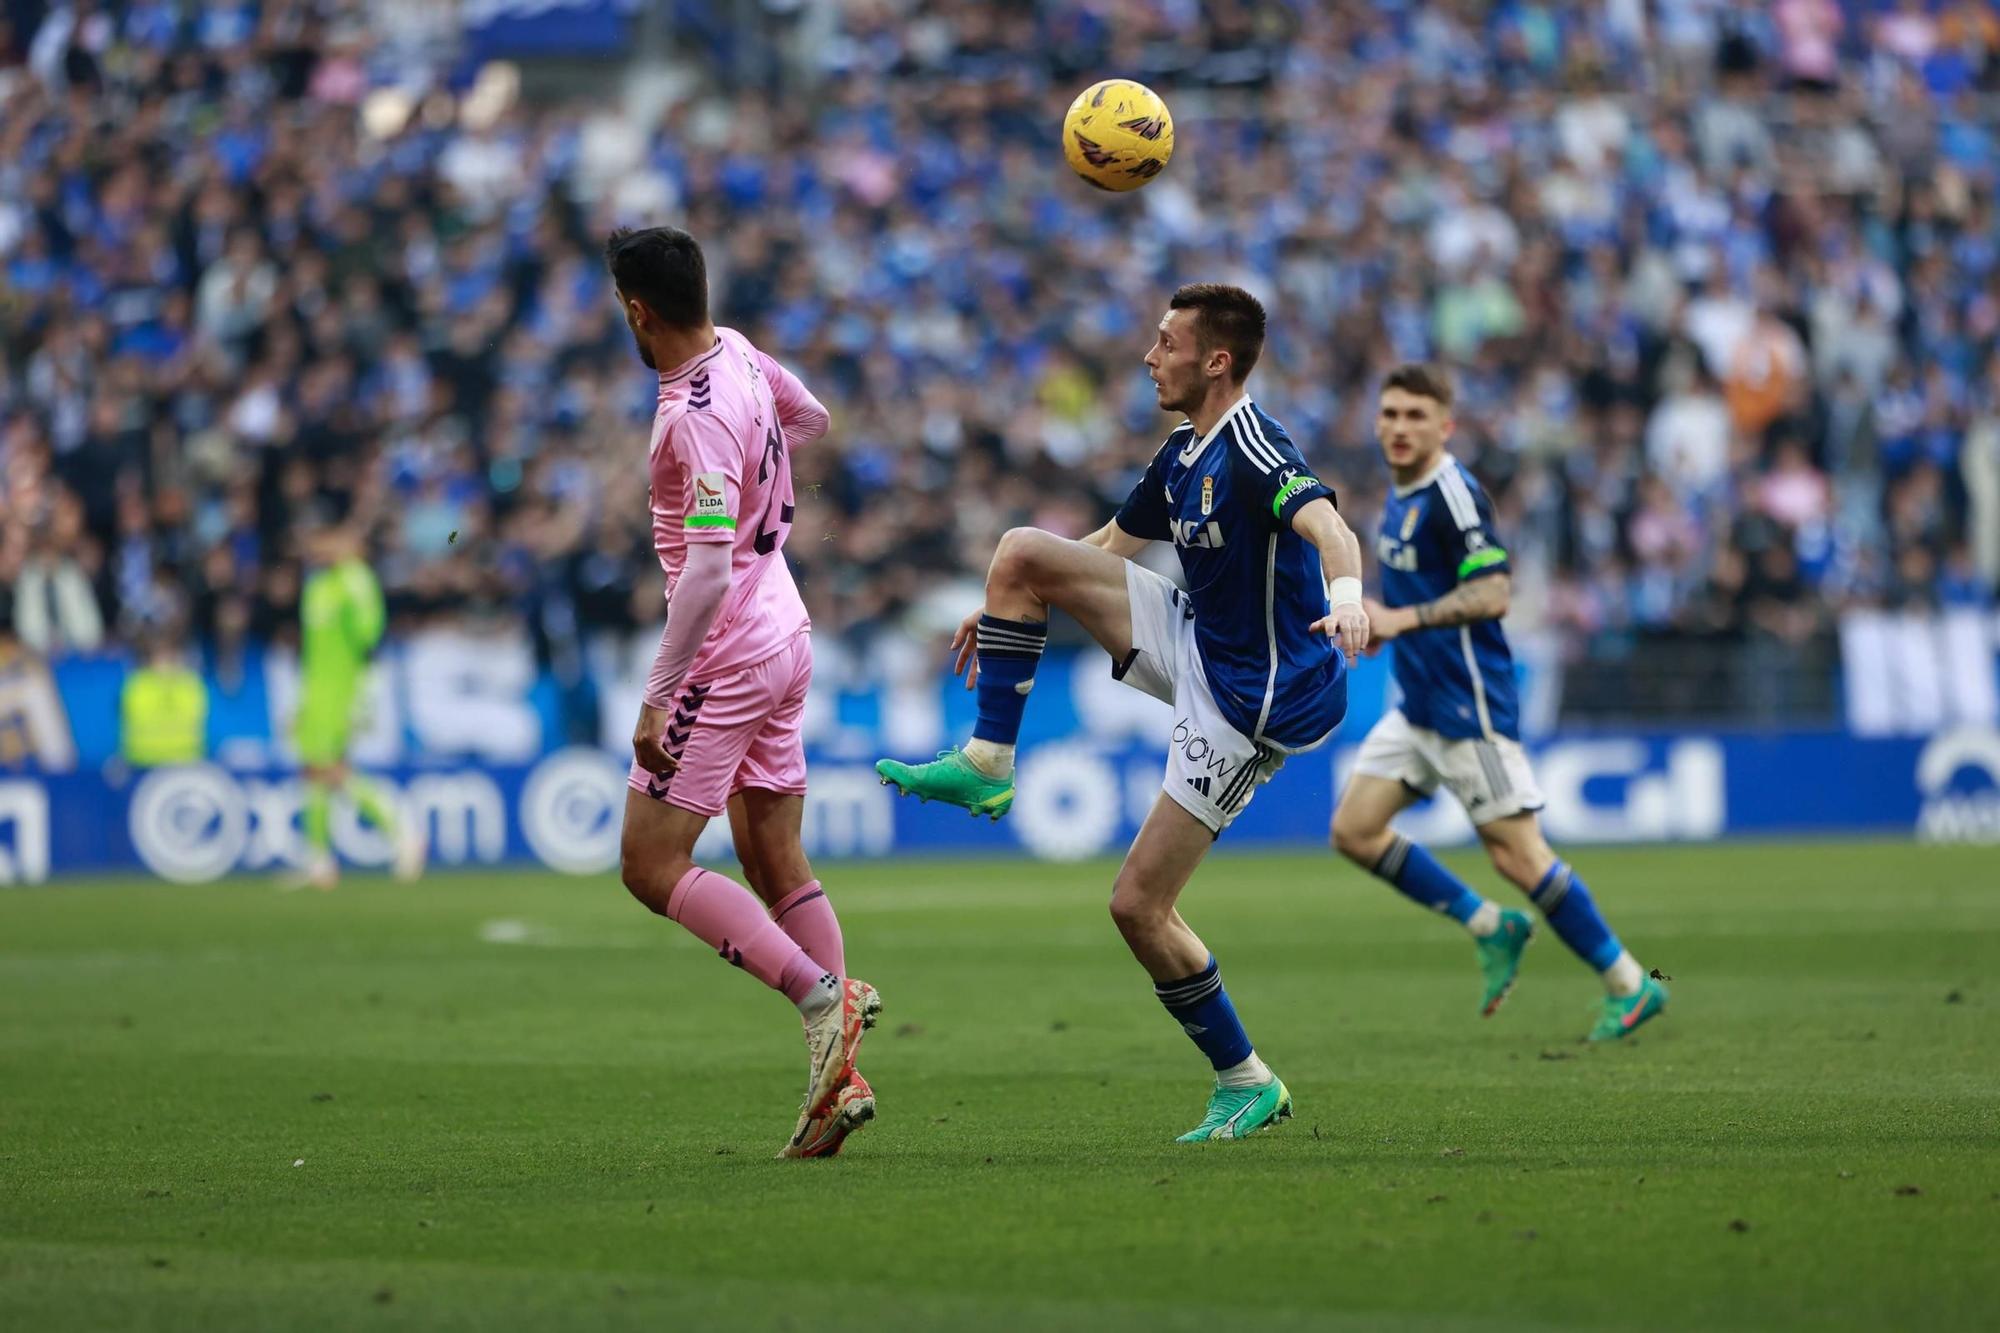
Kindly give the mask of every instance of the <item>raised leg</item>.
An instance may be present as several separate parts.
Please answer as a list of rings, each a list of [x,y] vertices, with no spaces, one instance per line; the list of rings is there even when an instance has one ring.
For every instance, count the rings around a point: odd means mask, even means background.
[[[977,692],[978,714],[973,736],[965,748],[919,766],[883,759],[876,767],[884,782],[923,800],[940,800],[998,820],[1012,805],[1015,746],[1046,638],[1051,607],[1066,611],[1118,660],[1131,650],[1132,629],[1124,559],[1107,550],[1031,528],[1015,528],[1004,534],[989,568],[984,609],[963,624],[953,642],[959,666]]]

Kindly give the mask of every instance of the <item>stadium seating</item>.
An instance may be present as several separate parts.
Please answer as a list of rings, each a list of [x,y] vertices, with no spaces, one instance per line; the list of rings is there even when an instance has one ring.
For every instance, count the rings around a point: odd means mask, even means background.
[[[1869,4],[1836,5],[1830,42],[1785,5],[1726,24],[1708,4],[1614,5],[1439,5],[1078,3],[795,6],[766,33],[738,33],[685,3],[674,49],[687,94],[643,121],[614,100],[496,96],[453,30],[369,23],[354,5],[298,3],[181,12],[144,0],[17,19],[0,81],[0,231],[8,339],[0,392],[0,578],[28,645],[56,655],[183,629],[214,653],[287,636],[298,585],[289,533],[309,506],[351,507],[369,521],[399,627],[464,615],[518,619],[558,669],[594,634],[627,635],[657,620],[659,590],[633,467],[653,394],[615,313],[595,249],[614,221],[675,218],[710,240],[722,316],[798,367],[835,410],[833,445],[798,461],[807,495],[793,551],[821,632],[863,646],[932,633],[1009,524],[1025,521],[1079,534],[1101,520],[1164,430],[1136,366],[1165,291],[1197,275],[1244,281],[1273,306],[1273,341],[1254,385],[1365,524],[1383,482],[1370,438],[1371,378],[1399,358],[1446,359],[1462,383],[1460,451],[1494,489],[1519,572],[1515,632],[1550,664],[1588,665],[1568,711],[1813,718],[1836,708],[1837,619],[1848,608],[1990,607],[2000,567],[2000,248],[1993,243],[2000,22],[1978,3],[1885,17]],[[1181,156],[1144,195],[1107,208],[1044,151],[1049,115],[1084,70],[1120,67],[1174,92]],[[1689,687],[1690,664],[1726,662]]]

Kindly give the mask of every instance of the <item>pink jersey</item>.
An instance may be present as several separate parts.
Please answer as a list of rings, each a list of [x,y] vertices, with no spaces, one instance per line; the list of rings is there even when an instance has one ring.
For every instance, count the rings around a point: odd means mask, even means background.
[[[728,595],[684,679],[691,682],[739,671],[773,656],[810,623],[782,552],[794,515],[794,494],[788,449],[816,440],[829,426],[829,414],[798,379],[733,329],[719,328],[715,347],[662,374],[650,450],[650,490],[655,544],[667,581],[669,607],[690,543],[732,543],[731,582]]]

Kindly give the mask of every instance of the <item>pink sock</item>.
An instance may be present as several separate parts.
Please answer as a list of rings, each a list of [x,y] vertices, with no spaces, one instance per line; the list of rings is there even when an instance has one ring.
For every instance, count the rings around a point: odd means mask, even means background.
[[[675,885],[668,899],[667,916],[716,949],[725,960],[743,968],[796,1003],[807,997],[827,971],[766,915],[761,903],[750,891],[726,877],[696,866]]]
[[[770,909],[770,916],[805,952],[837,976],[845,977],[843,938],[836,914],[819,881],[815,879],[794,890]]]

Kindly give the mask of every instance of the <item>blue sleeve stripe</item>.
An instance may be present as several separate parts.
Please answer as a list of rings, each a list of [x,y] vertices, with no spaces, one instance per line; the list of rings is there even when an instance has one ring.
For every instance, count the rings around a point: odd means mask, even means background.
[[[1476,504],[1462,474],[1455,463],[1447,466],[1438,476],[1439,490],[1452,514],[1458,528],[1463,531],[1480,527],[1480,522]]]

